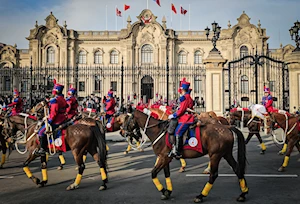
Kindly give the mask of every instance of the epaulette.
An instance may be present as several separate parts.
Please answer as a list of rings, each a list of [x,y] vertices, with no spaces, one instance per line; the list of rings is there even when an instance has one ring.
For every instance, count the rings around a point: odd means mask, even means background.
[[[268,100],[272,99],[272,96],[270,95],[269,94],[267,98]]]
[[[179,102],[182,102],[186,100],[186,98],[183,94],[183,96],[180,96],[179,100],[181,101]]]
[[[18,96],[17,98],[15,98],[13,102],[18,102],[19,100]]]
[[[65,100],[68,101],[72,100],[71,99],[71,97],[69,97]]]
[[[57,99],[55,97],[51,99],[50,99],[49,103],[50,101],[50,104],[54,104],[57,103]]]

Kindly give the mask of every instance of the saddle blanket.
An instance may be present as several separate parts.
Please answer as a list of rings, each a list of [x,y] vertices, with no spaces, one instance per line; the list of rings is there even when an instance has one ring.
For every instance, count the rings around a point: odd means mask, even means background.
[[[55,148],[57,152],[58,151],[65,152],[68,150],[67,147],[65,140],[65,132],[66,130],[65,129],[61,130],[58,130],[62,132],[60,133],[58,132],[54,137],[54,146],[50,137],[50,143],[52,144],[48,144],[48,148],[50,149],[51,147],[51,149]],[[38,137],[36,141],[37,143],[38,144],[40,143]]]
[[[183,146],[183,150],[191,150],[196,151],[200,153],[203,153],[203,149],[201,140],[200,127],[196,127],[192,129],[188,129],[187,132],[188,136]],[[169,135],[167,132],[166,137],[166,143],[169,148],[172,148],[172,144],[171,144]],[[186,135],[186,134],[187,133],[183,134]]]

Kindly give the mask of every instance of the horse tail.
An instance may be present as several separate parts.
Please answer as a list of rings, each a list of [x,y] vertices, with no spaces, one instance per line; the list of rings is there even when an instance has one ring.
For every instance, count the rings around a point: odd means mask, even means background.
[[[236,133],[237,137],[238,144],[238,148],[237,163],[238,161],[237,170],[238,175],[240,178],[244,177],[246,166],[246,149],[245,140],[243,135],[241,131],[234,127],[230,127],[230,131],[231,130]]]
[[[92,126],[91,128],[97,141],[97,145],[99,149],[98,152],[99,157],[101,166],[102,166],[106,169],[107,152],[106,147],[105,133],[102,131],[101,130],[101,124],[99,127],[99,125],[96,121],[96,126]]]

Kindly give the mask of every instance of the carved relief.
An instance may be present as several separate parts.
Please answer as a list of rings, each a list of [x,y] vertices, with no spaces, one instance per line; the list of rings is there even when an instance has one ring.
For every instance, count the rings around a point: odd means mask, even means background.
[[[258,39],[258,34],[255,28],[246,27],[238,31],[237,35],[235,39],[235,47],[236,49],[240,47],[243,44],[251,44],[252,48],[256,43],[257,45]]]

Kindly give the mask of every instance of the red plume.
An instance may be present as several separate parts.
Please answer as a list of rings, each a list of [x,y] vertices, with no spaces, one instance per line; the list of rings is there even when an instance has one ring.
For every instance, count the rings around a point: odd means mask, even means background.
[[[71,85],[70,83],[69,88],[72,88],[72,84]]]
[[[56,84],[56,79],[53,79],[53,83]]]

